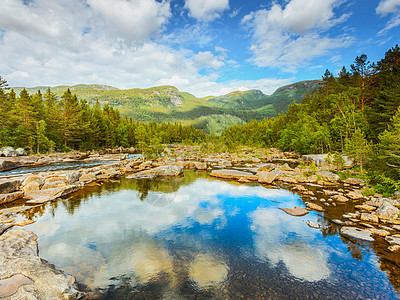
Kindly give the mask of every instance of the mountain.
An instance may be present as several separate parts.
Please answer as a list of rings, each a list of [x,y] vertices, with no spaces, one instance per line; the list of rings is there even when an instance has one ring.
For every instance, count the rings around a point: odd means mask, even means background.
[[[214,97],[197,98],[192,94],[180,91],[174,86],[162,86],[143,89],[119,89],[111,86],[94,84],[90,85],[60,86],[50,88],[59,98],[69,88],[78,98],[83,99],[93,104],[96,100],[102,105],[107,104],[116,108],[124,115],[130,116],[139,121],[172,122],[180,122],[193,125],[211,133],[220,133],[224,129],[235,124],[272,117],[278,113],[286,110],[293,101],[300,103],[306,93],[318,87],[320,80],[304,81],[281,87],[271,95],[265,95],[260,90],[237,91],[222,96]],[[36,93],[39,89],[43,95],[48,87],[26,88],[30,94]],[[24,88],[18,87],[13,89],[17,94]]]

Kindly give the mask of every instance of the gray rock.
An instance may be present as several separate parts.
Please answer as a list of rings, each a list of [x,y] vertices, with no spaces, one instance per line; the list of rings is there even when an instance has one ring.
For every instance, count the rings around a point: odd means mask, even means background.
[[[24,193],[22,192],[13,192],[15,193],[1,194],[0,195],[0,204],[7,203],[15,201],[24,197]]]
[[[1,180],[0,183],[0,194],[5,194],[9,193],[14,192],[20,187],[21,183],[21,181],[19,180],[11,180],[7,179],[5,180]]]
[[[370,242],[374,241],[370,231],[369,230],[352,227],[345,227],[347,226],[340,228],[340,233],[344,236],[352,238],[354,238],[366,241],[370,241]]]
[[[363,221],[375,223],[379,223],[379,218],[375,214],[365,213],[361,213],[361,218],[360,216],[361,221]]]
[[[151,178],[159,176],[177,176],[181,175],[183,171],[183,167],[182,166],[172,165],[164,165],[166,166],[161,166],[153,169],[142,171],[138,173],[131,175],[125,177],[127,178]]]
[[[355,178],[347,178],[347,179],[343,181],[346,184],[357,186],[363,186],[365,185],[365,181],[361,179]]]
[[[336,174],[330,171],[319,171],[315,174],[319,176],[324,180],[331,181],[338,181],[340,179],[339,175]]]
[[[394,245],[400,245],[400,236],[398,235],[395,235],[391,236],[386,236],[385,239],[389,244]]]
[[[309,227],[313,228],[318,229],[320,228],[320,224],[317,223],[310,220],[309,219],[306,223]]]
[[[376,211],[376,215],[380,218],[392,220],[395,219],[397,219],[399,214],[400,214],[400,210],[387,201],[385,201]]]
[[[0,172],[5,171],[13,170],[14,169],[18,168],[22,166],[21,162],[17,161],[9,160],[2,158],[0,158]]]
[[[306,207],[309,209],[322,212],[323,211],[325,211],[325,209],[319,205],[309,202],[306,202]]]
[[[22,148],[17,148],[15,151],[16,155],[19,156],[23,156],[27,155],[26,151]]]
[[[0,280],[9,278],[15,275],[19,274],[23,275],[31,281],[15,290],[15,293],[8,297],[9,300],[26,299],[79,299],[81,295],[79,292],[73,276],[67,275],[61,271],[56,269],[54,265],[42,259],[38,256],[38,251],[37,236],[31,232],[21,229],[12,229],[0,236],[0,270]]]
[[[2,155],[6,157],[13,157],[17,156],[15,149],[11,147],[5,147],[1,149],[3,154]]]

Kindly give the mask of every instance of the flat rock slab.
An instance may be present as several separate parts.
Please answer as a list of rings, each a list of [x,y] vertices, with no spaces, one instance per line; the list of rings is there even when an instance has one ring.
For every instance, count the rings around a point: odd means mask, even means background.
[[[310,220],[309,219],[306,223],[309,227],[313,228],[318,229],[322,226],[321,225],[317,223]]]
[[[309,213],[307,209],[300,207],[296,207],[292,208],[279,208],[288,214],[294,216],[303,216]]]
[[[249,172],[240,171],[231,169],[221,169],[219,170],[213,170],[210,174],[211,177],[214,177],[226,179],[233,179],[238,180],[243,177],[244,178],[249,180],[253,180],[257,177],[256,176]]]
[[[21,229],[12,229],[0,236],[0,280],[9,279],[5,284],[3,280],[2,293],[13,294],[7,297],[8,300],[25,299],[78,299],[80,295],[74,277],[66,274],[61,271],[56,269],[53,265],[42,259],[38,256],[38,250],[37,237],[34,233]],[[31,281],[29,284],[21,285],[28,279],[12,277],[17,274],[22,274]]]
[[[366,241],[370,242],[374,241],[370,231],[365,229],[362,229],[354,227],[345,227],[347,226],[340,228],[340,233],[344,236],[357,239]]]
[[[132,175],[127,176],[125,177],[129,179],[136,178],[151,178],[159,176],[177,176],[181,175],[183,171],[183,167],[182,166],[174,165],[167,165],[165,166],[161,166],[153,169],[142,171]]]

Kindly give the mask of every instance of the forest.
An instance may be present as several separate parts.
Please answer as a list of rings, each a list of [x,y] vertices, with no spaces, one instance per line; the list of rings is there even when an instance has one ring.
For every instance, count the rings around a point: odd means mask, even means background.
[[[398,45],[385,52],[385,57],[377,62],[371,63],[365,54],[356,57],[348,70],[344,66],[336,77],[328,69],[323,76],[321,86],[305,96],[300,104],[292,103],[287,112],[283,112],[273,118],[250,122],[242,125],[233,126],[223,132],[222,137],[225,143],[233,146],[239,144],[261,147],[276,147],[286,151],[295,151],[301,154],[331,153],[338,166],[342,164],[339,153],[344,153],[353,158],[361,173],[367,174],[369,180],[387,190],[400,190],[400,49]]]
[[[324,73],[320,86],[305,96],[300,104],[293,102],[287,111],[280,112],[277,116],[230,127],[222,133],[221,137],[212,136],[193,126],[186,126],[176,123],[139,122],[131,117],[123,117],[117,109],[106,104],[102,106],[97,101],[92,105],[72,94],[69,88],[60,98],[48,88],[45,93],[30,94],[24,89],[17,95],[13,90],[9,90],[6,80],[0,76],[0,146],[22,147],[33,153],[41,153],[55,151],[86,150],[119,147],[135,147],[141,149],[152,149],[158,152],[161,144],[182,143],[202,143],[215,144],[209,149],[214,150],[216,144],[223,145],[223,149],[233,149],[239,145],[270,148],[277,147],[284,151],[294,151],[301,154],[320,153],[332,153],[332,158],[339,169],[343,163],[339,153],[344,153],[353,158],[361,173],[366,173],[370,181],[380,185],[387,190],[400,190],[400,49],[398,45],[387,51],[381,60],[371,63],[365,54],[356,57],[348,69],[344,66],[336,77],[328,70]]]

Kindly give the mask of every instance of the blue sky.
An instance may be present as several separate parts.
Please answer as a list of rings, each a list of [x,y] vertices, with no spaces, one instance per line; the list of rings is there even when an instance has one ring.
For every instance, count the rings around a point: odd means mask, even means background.
[[[320,79],[327,68],[335,74],[344,65],[348,67],[358,55],[365,53],[372,62],[382,58],[387,50],[400,41],[400,0],[278,0],[274,1],[202,0],[2,0],[0,12],[0,75],[6,79],[11,86],[52,86],[64,84],[92,83],[112,85],[121,88],[143,88],[161,85],[173,85],[198,97],[224,94],[235,90],[258,89],[269,95],[280,86],[303,80]]]

